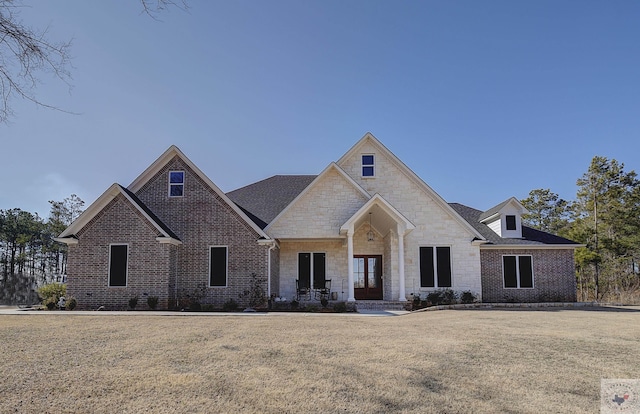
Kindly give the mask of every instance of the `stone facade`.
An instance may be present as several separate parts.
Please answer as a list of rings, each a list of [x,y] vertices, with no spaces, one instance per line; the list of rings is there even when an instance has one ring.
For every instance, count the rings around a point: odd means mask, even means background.
[[[576,302],[576,284],[574,258],[574,249],[482,249],[481,254],[482,270],[482,296],[484,302]],[[504,255],[532,255],[534,288],[505,288],[504,284],[502,259]]]

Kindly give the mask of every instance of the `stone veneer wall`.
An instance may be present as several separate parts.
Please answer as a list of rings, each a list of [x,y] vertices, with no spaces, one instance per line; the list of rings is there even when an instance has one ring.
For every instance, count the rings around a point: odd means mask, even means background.
[[[556,249],[552,250],[540,249],[481,249],[480,253],[482,269],[482,294],[483,302],[576,302],[576,281],[573,249]],[[504,288],[502,255],[532,255],[533,267],[534,288],[522,289]]]
[[[158,308],[166,308],[169,304],[170,296],[170,261],[175,252],[175,246],[160,243],[154,239],[159,235],[157,231],[124,196],[118,195],[90,222],[77,234],[79,240],[78,244],[69,246],[67,295],[75,297],[78,302],[78,309],[95,309],[102,305],[108,309],[127,309],[130,297],[139,296],[138,309],[146,308],[146,296],[155,296],[159,298]],[[128,271],[126,287],[109,287],[109,245],[114,243],[128,244]]]
[[[175,157],[142,187],[136,194],[156,215],[174,231],[183,243],[178,249],[177,260],[176,292],[178,297],[200,297],[200,303],[221,307],[227,300],[232,299],[244,306],[248,304],[247,299],[241,299],[240,295],[252,287],[252,273],[257,276],[266,294],[267,291],[267,275],[268,247],[257,243],[258,233],[244,220],[212,189],[193,172],[179,157]],[[228,246],[228,274],[226,287],[209,287],[209,246]],[[168,197],[168,172],[173,170],[185,171],[184,197]]]

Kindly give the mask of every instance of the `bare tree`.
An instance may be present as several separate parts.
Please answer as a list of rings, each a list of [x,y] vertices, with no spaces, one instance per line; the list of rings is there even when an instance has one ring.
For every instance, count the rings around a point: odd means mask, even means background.
[[[71,41],[57,42],[48,39],[48,29],[40,30],[29,27],[20,20],[20,9],[26,7],[18,0],[0,0],[0,123],[6,123],[14,115],[11,104],[12,99],[21,98],[32,102],[41,107],[67,112],[54,105],[39,100],[35,93],[36,87],[43,75],[51,75],[71,87],[70,57]],[[186,0],[140,0],[144,13],[155,19],[157,14],[171,7],[187,10]]]

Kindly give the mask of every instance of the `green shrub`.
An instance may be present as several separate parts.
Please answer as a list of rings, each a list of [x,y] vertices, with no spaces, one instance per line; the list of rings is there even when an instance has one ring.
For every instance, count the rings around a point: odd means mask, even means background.
[[[131,310],[135,309],[138,303],[139,298],[136,294],[136,296],[131,297],[128,302],[128,305]]]
[[[319,308],[315,305],[310,304],[305,307],[305,311],[308,312],[316,312],[318,309]]]
[[[321,300],[321,305],[323,308],[327,308],[329,302],[327,298],[326,297],[322,297]]]
[[[238,303],[232,298],[229,298],[223,305],[223,310],[228,312],[237,311],[239,307]]]
[[[192,300],[189,307],[189,310],[198,311],[199,311],[203,308],[202,307],[199,301]]]
[[[56,302],[55,298],[50,298],[48,299],[47,299],[43,302],[47,309],[49,310],[53,310],[55,309],[57,305],[57,300]]]
[[[466,304],[470,304],[475,302],[477,298],[475,294],[468,290],[461,293],[460,299],[461,303]]]
[[[69,298],[66,303],[66,306],[68,310],[74,310],[77,306],[77,300],[73,297],[69,297]]]
[[[159,300],[160,299],[156,296],[149,296],[147,299],[147,305],[148,305],[150,309],[155,310],[158,304]]]
[[[38,288],[38,294],[43,304],[48,307],[47,303],[52,302],[55,308],[60,298],[66,296],[66,285],[61,283],[51,283]]]
[[[299,305],[299,302],[296,300],[292,300],[290,304],[291,309],[294,310],[298,309]]]
[[[427,296],[427,302],[429,302],[433,305],[446,305],[456,303],[457,299],[457,293],[447,287],[446,289],[441,289],[431,292]]]

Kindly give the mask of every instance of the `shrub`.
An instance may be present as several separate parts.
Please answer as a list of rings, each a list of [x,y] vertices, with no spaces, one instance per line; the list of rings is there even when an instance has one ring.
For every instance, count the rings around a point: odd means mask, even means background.
[[[155,310],[158,304],[159,300],[160,299],[156,296],[149,296],[147,299],[147,305],[148,305],[150,309]]]
[[[427,296],[427,301],[434,305],[442,305],[442,304],[446,305],[456,303],[457,299],[457,295],[452,289],[447,288],[445,289],[441,289],[431,292]]]
[[[327,308],[329,302],[327,298],[326,297],[322,297],[321,300],[321,304],[323,308]]]
[[[347,307],[345,303],[346,302],[338,302],[333,305],[333,310],[336,312],[343,313],[347,311]]]
[[[138,303],[139,298],[136,294],[136,296],[131,297],[128,302],[128,305],[130,309],[135,309]]]
[[[292,300],[290,304],[292,310],[294,310],[298,309],[299,303],[297,300]]]
[[[261,307],[265,305],[267,301],[267,296],[265,291],[263,287],[264,280],[259,279],[255,273],[251,273],[251,285],[250,289],[246,290],[238,296],[242,299],[248,297],[249,307],[253,308],[257,308]]]
[[[223,305],[223,310],[228,312],[231,311],[237,311],[239,307],[238,303],[233,299],[231,297],[230,299],[226,301]]]
[[[472,292],[468,290],[461,293],[460,299],[461,303],[466,304],[474,303],[477,299],[476,295]]]
[[[73,297],[69,297],[69,298],[66,303],[66,306],[68,310],[74,310],[77,306],[77,300]]]
[[[319,308],[315,305],[310,304],[305,307],[305,311],[308,312],[316,312],[318,309]]]
[[[60,298],[66,296],[66,285],[61,283],[51,283],[38,288],[38,294],[41,299],[41,302],[49,309],[54,309],[49,307],[48,302],[52,302],[55,309]]]
[[[198,311],[199,311],[203,308],[202,307],[199,301],[192,300],[189,307],[189,310]]]
[[[54,310],[57,305],[57,300],[56,302],[54,298],[51,298],[47,299],[43,302],[47,309],[50,310]]]

